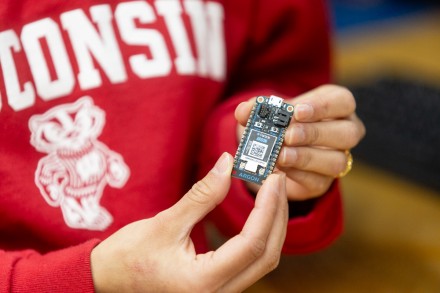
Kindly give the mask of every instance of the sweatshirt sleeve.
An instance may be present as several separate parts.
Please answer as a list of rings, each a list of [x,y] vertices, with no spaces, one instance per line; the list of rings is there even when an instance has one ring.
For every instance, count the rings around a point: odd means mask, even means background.
[[[231,73],[231,81],[227,97],[213,112],[206,126],[200,160],[201,172],[205,174],[222,152],[226,151],[234,155],[238,145],[236,134],[236,121],[234,117],[235,108],[241,102],[258,95],[276,94],[286,98],[291,98],[315,87],[330,82],[330,53],[329,28],[326,10],[322,0],[305,1],[281,0],[279,1],[259,1],[254,13],[257,20],[253,21],[247,48],[240,61],[240,66]],[[284,253],[307,253],[326,247],[342,232],[342,205],[337,179],[326,194],[318,199],[306,202],[291,202],[290,211],[295,211],[295,207],[302,211],[289,218],[287,236],[283,249]],[[229,194],[223,203],[211,214],[213,220],[224,234],[231,236],[240,232],[254,204],[254,199],[241,180],[233,179]]]
[[[92,249],[100,242],[97,240],[91,240],[82,244],[42,255],[33,250],[13,251],[6,251],[0,250],[0,292],[94,292],[94,288],[91,271],[90,262],[90,256]]]

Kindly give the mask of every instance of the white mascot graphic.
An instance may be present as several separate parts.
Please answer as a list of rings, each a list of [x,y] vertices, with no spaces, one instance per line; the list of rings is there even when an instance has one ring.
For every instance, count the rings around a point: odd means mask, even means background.
[[[40,152],[49,154],[39,161],[35,175],[35,182],[44,198],[49,205],[55,207],[60,207],[65,221],[68,226],[75,229],[104,230],[112,223],[113,219],[110,213],[99,204],[104,189],[107,184],[118,189],[124,186],[129,176],[129,169],[120,155],[112,151],[105,145],[97,140],[105,124],[105,112],[93,104],[93,100],[88,97],[83,97],[74,103],[57,106],[40,115],[35,115],[30,118],[29,125],[31,132],[31,144]]]

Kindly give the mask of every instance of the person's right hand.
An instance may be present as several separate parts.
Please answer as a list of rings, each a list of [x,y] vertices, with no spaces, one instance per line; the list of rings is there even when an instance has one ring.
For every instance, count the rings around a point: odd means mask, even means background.
[[[97,292],[240,292],[254,283],[277,266],[285,237],[288,214],[284,174],[273,174],[269,176],[258,193],[254,208],[250,214],[241,233],[230,239],[215,251],[204,254],[196,254],[190,235],[192,228],[224,199],[229,189],[231,179],[232,157],[225,152],[210,172],[173,206],[152,218],[132,223],[124,227],[99,244],[91,253],[91,265],[94,284]]]

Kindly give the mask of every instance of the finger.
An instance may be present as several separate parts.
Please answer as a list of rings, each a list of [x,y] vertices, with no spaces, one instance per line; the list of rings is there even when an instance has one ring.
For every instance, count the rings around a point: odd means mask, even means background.
[[[280,168],[281,171],[285,172],[287,177],[286,184],[287,196],[289,200],[305,200],[321,196],[327,191],[334,179],[333,177],[323,175],[312,172],[299,170],[291,168]]]
[[[252,284],[277,267],[280,258],[281,252],[285,239],[287,229],[288,215],[288,211],[285,187],[285,180],[283,180],[282,185],[281,196],[278,197],[278,207],[276,211],[275,219],[266,243],[266,247],[261,257],[257,259],[254,263],[235,276],[221,288],[220,292],[242,292]]]
[[[236,119],[239,123],[240,125],[245,126],[250,115],[252,108],[254,107],[256,98],[254,97],[247,101],[240,103],[237,107],[234,114]]]
[[[217,205],[224,199],[229,189],[231,178],[230,180],[230,175],[232,168],[232,161],[233,159],[229,153],[223,153],[216,163],[212,170],[201,180],[196,183],[176,204],[162,213],[162,217],[166,217],[165,221],[168,221],[172,219],[179,219],[172,222],[178,231],[182,231],[184,237],[191,231],[192,227],[209,213]]]
[[[334,85],[324,85],[297,97],[289,102],[295,106],[294,116],[296,121],[303,122],[315,122],[327,119],[333,119],[346,117],[354,113],[356,107],[356,103],[352,93],[346,88]]]
[[[320,146],[343,150],[352,148],[357,145],[365,133],[362,126],[353,117],[352,119],[336,120],[311,123],[295,123],[286,130],[284,143],[289,146],[303,146],[307,145]]]
[[[245,129],[245,127],[240,124],[237,124],[236,135],[237,138],[237,142],[240,142]]]
[[[285,197],[285,179],[284,175],[272,174],[265,181],[257,195],[254,208],[251,212],[240,234],[232,238],[211,254],[199,256],[205,263],[204,277],[211,281],[216,288],[223,286],[226,282],[253,263],[262,256],[266,249],[266,244],[275,222],[280,220],[277,216],[281,201],[280,197]]]
[[[347,162],[347,157],[343,151],[328,149],[324,149],[308,147],[290,147],[284,146],[281,150],[277,164],[282,168],[294,168],[300,170],[309,171],[328,176],[335,177],[343,171],[345,170]]]

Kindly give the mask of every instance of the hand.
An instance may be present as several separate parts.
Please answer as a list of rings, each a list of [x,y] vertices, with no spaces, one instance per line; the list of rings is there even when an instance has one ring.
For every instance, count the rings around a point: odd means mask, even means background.
[[[287,221],[287,201],[285,191],[285,174],[274,174],[269,177],[258,193],[254,207],[241,233],[228,241],[215,251],[204,254],[196,254],[193,243],[189,235],[194,225],[223,200],[230,186],[232,163],[232,157],[225,153],[218,161],[213,169],[173,206],[152,218],[132,223],[119,230],[101,243],[91,253],[91,266],[96,292],[129,292],[133,291],[148,292],[241,292],[277,266],[285,237]]]
[[[284,101],[295,106],[294,117],[286,132],[284,143],[279,155],[276,168],[286,173],[287,194],[288,200],[303,200],[320,196],[327,191],[336,176],[346,168],[347,158],[343,152],[356,146],[365,134],[365,127],[355,113],[356,104],[352,93],[344,87],[333,85],[323,85],[293,99]],[[240,139],[255,99],[241,103],[234,113],[239,123],[237,134]],[[259,189],[258,185],[248,183],[248,187],[255,192]]]

